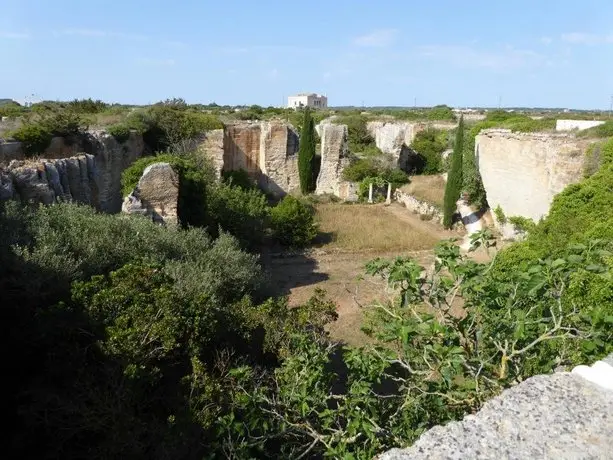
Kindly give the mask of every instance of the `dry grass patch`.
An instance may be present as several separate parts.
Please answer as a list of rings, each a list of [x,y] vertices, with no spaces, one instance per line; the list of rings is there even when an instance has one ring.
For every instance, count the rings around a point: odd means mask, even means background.
[[[440,175],[426,175],[422,176],[412,176],[409,184],[403,186],[401,190],[411,195],[420,200],[433,204],[442,208],[444,199],[445,181]]]
[[[316,206],[316,217],[319,224],[321,234],[318,245],[328,248],[350,251],[371,251],[420,250],[432,248],[438,240],[436,236],[393,215],[380,205],[364,205],[322,204]]]

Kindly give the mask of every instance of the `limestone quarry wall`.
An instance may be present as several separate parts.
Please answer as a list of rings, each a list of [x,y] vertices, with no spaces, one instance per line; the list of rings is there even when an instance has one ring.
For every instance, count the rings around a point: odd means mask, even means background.
[[[483,130],[476,138],[475,153],[490,207],[494,209],[499,205],[506,216],[523,216],[537,221],[548,213],[553,197],[567,186],[578,181],[582,178],[584,155],[590,142],[567,134],[531,133],[516,133],[502,129]]]
[[[342,173],[344,169],[349,163],[349,154],[347,146],[347,125],[340,125],[328,124],[321,127],[321,168],[317,179],[316,194],[332,194],[337,196],[341,196],[341,191]]]
[[[50,158],[34,160],[12,160],[8,166],[0,167],[0,199],[11,199],[48,204],[58,201],[74,201],[91,205],[104,212],[120,212],[122,203],[121,188],[121,173],[143,154],[145,146],[142,136],[132,133],[126,142],[120,143],[112,136],[103,131],[91,131],[84,139],[70,144],[70,148],[82,154],[65,158]],[[58,156],[63,151],[59,147],[55,152]]]
[[[280,120],[258,122],[243,122],[227,125],[224,130],[217,130],[206,133],[198,148],[201,153],[211,158],[219,176],[224,171],[245,169],[264,191],[279,197],[299,189],[298,159],[299,137],[292,125]],[[322,133],[322,180],[317,182],[327,191],[322,193],[333,193],[339,196],[342,170],[347,163],[346,126],[326,125],[326,134]]]

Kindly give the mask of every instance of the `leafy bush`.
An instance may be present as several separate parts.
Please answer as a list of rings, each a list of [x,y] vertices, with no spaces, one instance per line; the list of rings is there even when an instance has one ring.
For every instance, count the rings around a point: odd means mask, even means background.
[[[368,131],[366,126],[367,120],[362,115],[356,114],[352,114],[348,115],[344,115],[335,119],[334,123],[347,125],[348,131],[347,138],[349,151],[353,153],[361,153],[364,151],[370,151],[374,145],[375,141],[374,139]]]
[[[220,229],[236,237],[246,249],[257,249],[262,242],[268,222],[270,210],[266,196],[258,188],[246,189],[222,183],[211,186],[208,196],[209,230],[215,237]]]
[[[415,153],[410,157],[417,157],[411,160],[411,172],[414,174],[424,174],[428,175],[440,173],[442,170],[442,154],[446,148],[446,140],[442,131],[432,128],[418,132],[409,148]]]
[[[43,153],[49,145],[53,136],[47,128],[38,124],[26,123],[18,129],[10,133],[9,136],[22,143],[26,156],[32,156]]]
[[[499,204],[494,210],[494,213],[498,222],[502,223],[500,224],[504,224],[508,221],[507,220],[506,216]]]
[[[532,219],[526,218],[522,216],[512,216],[508,218],[508,222],[513,225],[516,230],[528,233],[534,230],[536,223]]]
[[[385,199],[385,196],[387,184],[388,183],[378,176],[373,177],[367,177],[362,180],[359,185],[358,190],[358,197],[362,200],[368,199],[371,183],[373,187],[373,201],[381,201]]]
[[[380,168],[376,162],[370,159],[358,159],[352,163],[343,170],[343,176],[344,180],[355,182],[358,182],[362,180],[367,177],[377,176],[380,172]]]
[[[127,121],[130,126],[142,131],[146,143],[155,151],[164,151],[168,149],[174,144],[200,136],[204,131],[223,128],[221,121],[216,116],[191,110],[180,104],[160,104],[131,114]]]
[[[132,130],[127,124],[123,123],[119,123],[110,126],[106,128],[107,132],[112,136],[120,143],[126,142],[129,138]]]
[[[593,137],[604,138],[613,137],[613,120],[609,120],[604,122],[605,123],[595,127],[584,130],[578,132],[577,135],[581,137]]]
[[[583,167],[584,177],[589,177],[598,171],[604,163],[613,163],[613,138],[607,141],[594,143],[589,146],[585,154]]]
[[[222,173],[222,177],[223,181],[229,185],[239,187],[245,189],[253,189],[256,185],[253,179],[249,175],[247,171],[243,169],[238,169],[240,170],[224,171]]]
[[[78,113],[86,113],[90,114],[102,112],[109,108],[109,104],[106,103],[100,100],[95,100],[95,101],[90,98],[81,100],[75,99],[67,103],[66,107],[73,112]]]
[[[385,168],[379,175],[383,181],[387,182],[392,184],[393,188],[397,187],[404,184],[409,183],[410,180],[408,175],[405,172],[398,168]]]
[[[446,105],[437,105],[428,110],[427,115],[428,119],[433,121],[440,120],[444,120],[455,121],[456,117],[452,109]]]
[[[302,201],[292,196],[287,195],[274,207],[270,211],[270,220],[273,234],[278,241],[287,246],[297,248],[301,248],[305,247],[314,239],[317,234],[318,229],[314,219],[314,211],[313,207]]]

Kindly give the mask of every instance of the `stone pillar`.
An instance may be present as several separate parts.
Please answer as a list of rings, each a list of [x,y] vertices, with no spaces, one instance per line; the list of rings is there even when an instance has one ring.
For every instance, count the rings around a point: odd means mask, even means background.
[[[373,203],[373,183],[370,183],[369,186],[369,192],[368,203]]]
[[[391,196],[392,184],[390,183],[388,183],[387,192],[386,204],[391,204]]]

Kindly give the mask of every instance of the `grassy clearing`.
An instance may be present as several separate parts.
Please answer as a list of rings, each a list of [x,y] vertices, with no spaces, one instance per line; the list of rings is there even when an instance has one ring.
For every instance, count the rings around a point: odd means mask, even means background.
[[[414,196],[418,199],[435,205],[442,208],[444,199],[445,183],[444,179],[439,175],[425,175],[421,176],[412,176],[409,184],[404,185],[401,189],[404,192]]]
[[[370,251],[418,250],[433,248],[437,241],[436,237],[421,228],[416,227],[401,219],[396,218],[381,206],[365,205],[353,205],[323,204],[316,206],[316,218],[320,226],[320,234],[317,245],[325,248],[359,252]]]

